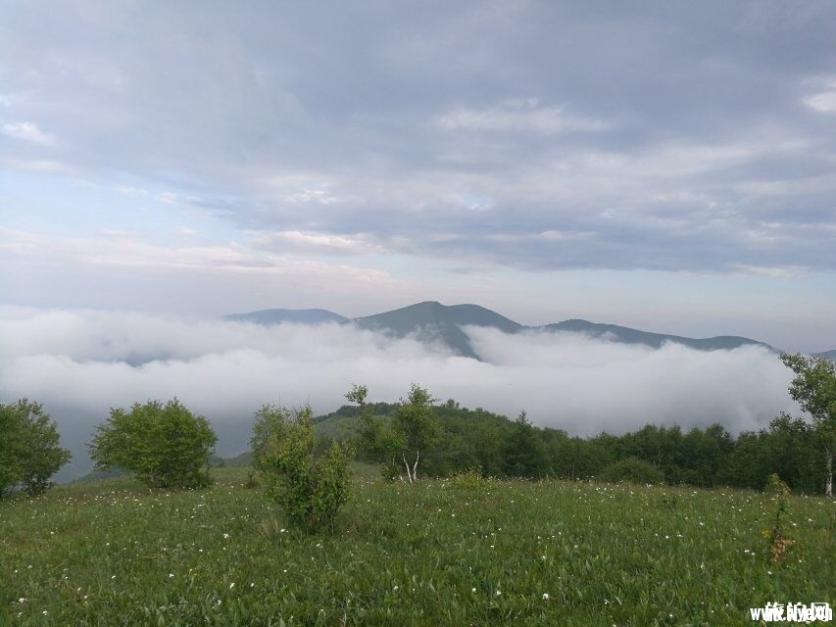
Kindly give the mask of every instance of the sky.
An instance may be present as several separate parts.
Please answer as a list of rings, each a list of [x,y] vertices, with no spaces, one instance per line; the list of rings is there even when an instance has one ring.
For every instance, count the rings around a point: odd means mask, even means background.
[[[270,307],[324,307],[354,317],[426,300],[480,303],[528,325],[576,317],[692,336],[742,334],[789,350],[824,351],[836,346],[836,4],[816,1],[696,2],[386,2],[15,2],[0,0],[0,304],[22,308],[103,310],[202,316]]]

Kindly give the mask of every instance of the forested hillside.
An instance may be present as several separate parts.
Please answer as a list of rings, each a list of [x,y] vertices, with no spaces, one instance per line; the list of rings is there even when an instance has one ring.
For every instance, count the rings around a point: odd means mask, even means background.
[[[444,431],[436,446],[426,452],[422,462],[425,473],[431,476],[448,476],[465,470],[476,470],[485,475],[539,478],[585,479],[599,476],[615,464],[630,459],[646,462],[660,471],[666,483],[705,487],[722,486],[762,489],[771,473],[777,473],[796,492],[815,494],[822,493],[824,457],[812,426],[803,420],[786,416],[776,417],[766,429],[732,435],[720,424],[684,430],[677,426],[648,425],[639,430],[618,436],[606,433],[587,438],[569,436],[565,431],[533,426],[524,416],[515,420],[481,409],[469,409],[449,400],[432,408]],[[314,419],[317,434],[324,439],[343,439],[357,434],[359,409],[353,406],[344,406],[337,411]],[[397,404],[377,403],[371,406],[376,420],[388,421],[398,408]]]

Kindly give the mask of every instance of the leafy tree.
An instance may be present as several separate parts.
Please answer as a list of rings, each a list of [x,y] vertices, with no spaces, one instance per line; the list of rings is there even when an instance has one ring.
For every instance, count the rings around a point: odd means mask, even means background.
[[[819,442],[815,427],[802,418],[795,418],[783,413],[771,421],[768,431],[763,434],[763,445],[767,452],[770,463],[769,471],[782,477],[792,489],[808,493],[821,492],[823,487],[821,480],[821,469],[824,465],[824,452]]]
[[[255,413],[256,419],[253,426],[253,431],[250,443],[253,459],[253,466],[258,470],[262,470],[262,460],[266,455],[271,439],[285,437],[288,427],[295,419],[294,413],[285,408],[273,405],[265,405]]]
[[[379,420],[375,420],[372,409],[367,403],[368,388],[364,385],[353,385],[351,390],[345,395],[346,399],[359,408],[358,422],[356,432],[359,454],[369,460],[377,460],[381,455],[380,447],[382,426]]]
[[[547,474],[549,465],[546,455],[546,448],[539,429],[533,426],[528,419],[525,410],[517,418],[511,431],[506,440],[504,454],[504,471],[507,476],[532,478],[541,477]]]
[[[387,479],[393,480],[399,476],[399,464],[397,460],[397,456],[402,447],[402,440],[395,432],[388,417],[375,416],[375,408],[367,403],[368,388],[364,385],[354,385],[346,395],[346,399],[357,406],[359,411],[358,420],[355,431],[355,440],[359,456],[366,461],[373,462],[381,462],[383,474]]]
[[[824,358],[809,358],[799,354],[782,354],[782,360],[795,374],[789,388],[790,396],[799,403],[802,409],[812,416],[814,427],[825,453],[825,494],[832,498],[833,480],[833,452],[836,447],[836,363]]]
[[[599,436],[592,439],[585,439],[578,437],[569,437],[564,432],[549,430],[546,443],[548,456],[551,464],[551,473],[559,477],[573,480],[594,477],[615,458],[615,454],[611,447]]]
[[[664,483],[665,476],[662,470],[652,463],[638,459],[634,457],[629,457],[616,462],[604,468],[599,477],[601,480],[609,482],[626,482],[644,484],[655,484]]]
[[[21,477],[20,460],[20,453],[23,448],[20,443],[19,431],[17,418],[12,405],[1,405],[0,410],[0,450],[0,498],[4,497],[11,489],[19,483]]]
[[[27,494],[34,496],[43,493],[51,486],[51,478],[70,458],[70,453],[59,446],[60,437],[54,422],[40,404],[21,399],[15,403],[0,404],[0,466],[0,499],[16,488],[22,488]]]
[[[730,453],[721,463],[716,478],[715,483],[732,487],[747,488],[756,490],[761,489],[770,473],[774,471],[774,463],[769,444],[769,435],[765,430],[758,432],[741,432],[737,437]]]
[[[449,476],[476,469],[484,476],[500,476],[503,472],[504,444],[512,425],[506,418],[480,409],[474,410],[463,408],[453,401],[448,401],[441,405],[433,408],[438,419],[442,435],[434,446],[422,456],[422,465],[425,474],[432,474],[436,476]]]
[[[433,400],[428,391],[420,386],[413,384],[406,400],[402,400],[394,416],[393,427],[394,432],[393,445],[400,449],[400,457],[407,472],[407,476],[410,483],[415,482],[418,478],[418,468],[422,453],[436,444],[440,438],[441,430],[440,425],[433,411]]]
[[[407,398],[401,400],[390,420],[383,421],[374,419],[365,402],[367,388],[363,386],[355,386],[347,396],[348,400],[360,406],[360,421],[358,439],[361,450],[367,458],[384,463],[383,471],[386,478],[395,479],[405,468],[408,481],[413,484],[417,479],[419,464],[439,441],[443,430],[433,405],[433,400],[427,390],[413,383]]]
[[[109,418],[105,424],[99,426],[91,446],[91,455],[98,469],[120,468],[134,473],[138,479],[150,487],[171,488],[194,488],[207,486],[209,482],[208,467],[217,437],[206,419],[195,415],[178,400],[174,399],[164,404],[158,401],[134,404],[130,411],[111,409]]]
[[[289,524],[310,532],[317,531],[327,526],[332,526],[338,511],[348,498],[351,452],[346,443],[333,443],[323,456],[317,457],[315,453],[316,444],[309,406],[297,411],[267,406],[257,413],[252,442],[255,465],[259,468],[271,497],[284,507]]]

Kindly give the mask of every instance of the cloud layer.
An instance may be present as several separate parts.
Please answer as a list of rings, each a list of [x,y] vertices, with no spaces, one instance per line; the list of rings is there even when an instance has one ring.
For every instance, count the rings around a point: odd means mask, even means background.
[[[49,15],[28,2],[6,7],[0,49],[2,165],[12,170],[67,172],[102,183],[124,172],[152,187],[167,186],[170,200],[188,201],[244,230],[286,235],[262,240],[267,247],[306,246],[337,254],[362,249],[527,269],[595,268],[764,272],[836,269],[834,202],[836,7],[823,2],[649,3],[627,7],[611,2],[572,4],[530,1],[391,3],[374,0],[328,7],[314,3],[229,5],[223,3],[135,5],[81,1],[51,3]]]
[[[757,348],[701,353],[671,344],[659,350],[614,344],[573,334],[537,334],[507,335],[493,329],[470,328],[466,330],[485,363],[450,355],[443,347],[424,345],[411,338],[395,340],[349,326],[326,325],[318,327],[285,325],[269,328],[240,323],[94,311],[39,311],[0,307],[0,398],[6,401],[25,396],[43,402],[61,426],[62,436],[78,455],[73,473],[85,470],[84,443],[88,441],[94,425],[106,418],[108,408],[153,398],[166,399],[175,396],[212,420],[221,436],[220,451],[229,455],[245,449],[253,413],[263,403],[272,402],[293,405],[309,402],[317,412],[328,412],[343,404],[343,395],[352,383],[366,383],[373,401],[396,401],[413,382],[427,386],[438,399],[454,398],[469,407],[482,407],[512,416],[525,409],[536,424],[565,429],[574,434],[593,434],[602,430],[622,432],[650,422],[691,426],[720,422],[732,431],[761,427],[780,411],[794,408],[785,393],[790,375],[773,353]]]

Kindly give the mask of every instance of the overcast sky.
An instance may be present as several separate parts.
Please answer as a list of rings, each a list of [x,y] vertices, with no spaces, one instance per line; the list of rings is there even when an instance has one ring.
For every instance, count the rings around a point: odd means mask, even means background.
[[[524,2],[42,2],[0,2],[0,302],[10,305],[126,309],[206,315],[268,307],[326,307],[352,317],[429,299],[480,303],[530,325],[577,317],[687,335],[741,334],[794,350],[836,349],[836,4],[827,2]]]

